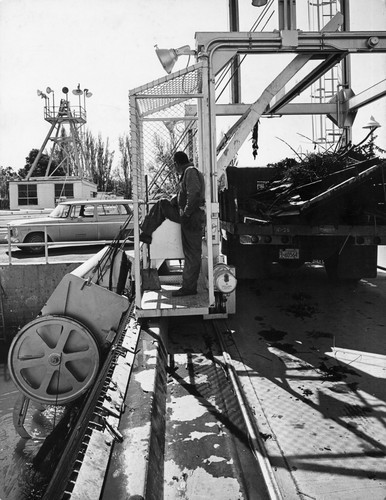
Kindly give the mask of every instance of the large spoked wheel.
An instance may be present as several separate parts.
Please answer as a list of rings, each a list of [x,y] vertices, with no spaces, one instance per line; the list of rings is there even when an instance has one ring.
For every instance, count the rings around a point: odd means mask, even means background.
[[[14,339],[9,350],[8,363],[11,376],[20,391],[32,400],[43,404],[62,405],[74,400],[81,396],[92,384],[98,372],[100,358],[98,344],[88,329],[80,323],[70,318],[61,316],[45,316],[34,320],[26,325],[17,335]]]
[[[44,235],[40,233],[35,233],[28,235],[25,239],[25,243],[33,244],[34,243],[44,243]],[[33,246],[32,245],[28,247],[21,247],[25,250],[30,253],[37,254],[43,253],[44,251],[44,245],[41,245]]]

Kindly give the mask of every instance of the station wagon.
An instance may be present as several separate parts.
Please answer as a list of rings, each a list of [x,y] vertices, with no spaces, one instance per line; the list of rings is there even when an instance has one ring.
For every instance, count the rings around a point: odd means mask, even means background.
[[[119,200],[103,200],[67,201],[59,203],[48,216],[34,219],[15,220],[9,224],[11,243],[28,243],[32,246],[23,246],[18,248],[34,253],[40,253],[44,251],[45,231],[46,227],[48,241],[56,243],[65,242],[98,241],[110,241],[117,238],[124,223],[132,216],[133,206],[131,200],[123,199]],[[133,234],[133,223],[130,219],[124,233],[120,235],[122,239]],[[40,244],[32,247],[33,243]]]

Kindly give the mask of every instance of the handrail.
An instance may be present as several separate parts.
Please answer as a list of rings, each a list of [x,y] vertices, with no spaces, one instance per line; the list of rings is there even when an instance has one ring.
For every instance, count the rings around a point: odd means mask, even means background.
[[[63,227],[63,223],[49,223],[51,224],[40,223],[36,225],[37,231],[44,232],[44,242],[24,243],[15,243],[11,242],[11,233],[12,222],[7,225],[8,264],[12,266],[12,248],[15,247],[19,248],[37,246],[44,246],[44,251],[45,263],[48,264],[48,251],[49,247],[67,247],[93,245],[104,245],[109,244],[116,240],[116,238],[105,240],[100,239],[96,240],[86,240],[64,241],[48,241],[47,227],[57,227],[55,226]],[[76,222],[72,223],[65,223],[66,228],[74,226],[78,227],[81,225],[89,225],[91,222]],[[105,225],[111,225],[112,221],[107,222],[98,222],[98,226]],[[126,237],[121,240],[130,242],[135,240]],[[117,231],[118,235],[121,228],[125,223],[123,220],[120,227]]]

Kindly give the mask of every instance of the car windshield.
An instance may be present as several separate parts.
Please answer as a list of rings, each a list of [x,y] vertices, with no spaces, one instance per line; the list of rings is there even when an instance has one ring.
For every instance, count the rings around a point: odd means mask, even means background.
[[[49,217],[56,218],[65,218],[68,216],[70,209],[70,205],[62,204],[60,204],[56,206],[56,207],[49,215]]]

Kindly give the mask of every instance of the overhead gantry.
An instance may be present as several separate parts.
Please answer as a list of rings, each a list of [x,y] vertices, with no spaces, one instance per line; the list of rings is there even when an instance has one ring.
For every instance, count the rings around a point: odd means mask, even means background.
[[[262,116],[325,114],[341,129],[346,144],[350,141],[352,126],[358,109],[386,94],[385,81],[377,82],[357,96],[350,87],[349,77],[329,103],[294,102],[294,100],[329,70],[352,54],[386,53],[386,32],[348,31],[348,14],[337,13],[319,32],[297,31],[294,12],[295,1],[285,8],[280,2],[279,30],[271,32],[196,32],[196,51],[191,51],[187,45],[176,50],[156,49],[162,63],[169,74],[178,55],[196,55],[197,64],[130,91],[131,129],[135,226],[135,274],[137,309],[140,316],[156,316],[182,314],[212,314],[231,312],[234,305],[231,295],[221,292],[215,283],[216,267],[224,263],[220,248],[221,234],[219,221],[218,190],[226,187],[226,167],[233,165],[239,151]],[[162,261],[183,259],[182,249],[178,245],[178,228],[171,226],[160,230],[149,250],[141,247],[139,240],[139,227],[148,205],[163,189],[154,189],[156,184],[169,182],[172,153],[178,149],[184,149],[204,174],[206,185],[206,222],[202,270],[203,284],[202,303],[173,303],[169,291],[162,287],[158,292],[146,290],[143,285],[144,269],[159,268]],[[222,104],[217,102],[216,85],[220,73],[227,65],[231,65],[237,55],[275,55],[293,54],[293,58],[251,104],[234,103]],[[217,136],[217,118],[221,116],[235,116],[235,122],[218,142]],[[147,190],[145,178],[153,176],[155,183]],[[253,78],[258,78],[260,61],[258,57]],[[345,12],[348,3],[343,2]],[[161,235],[167,236],[163,242]]]

